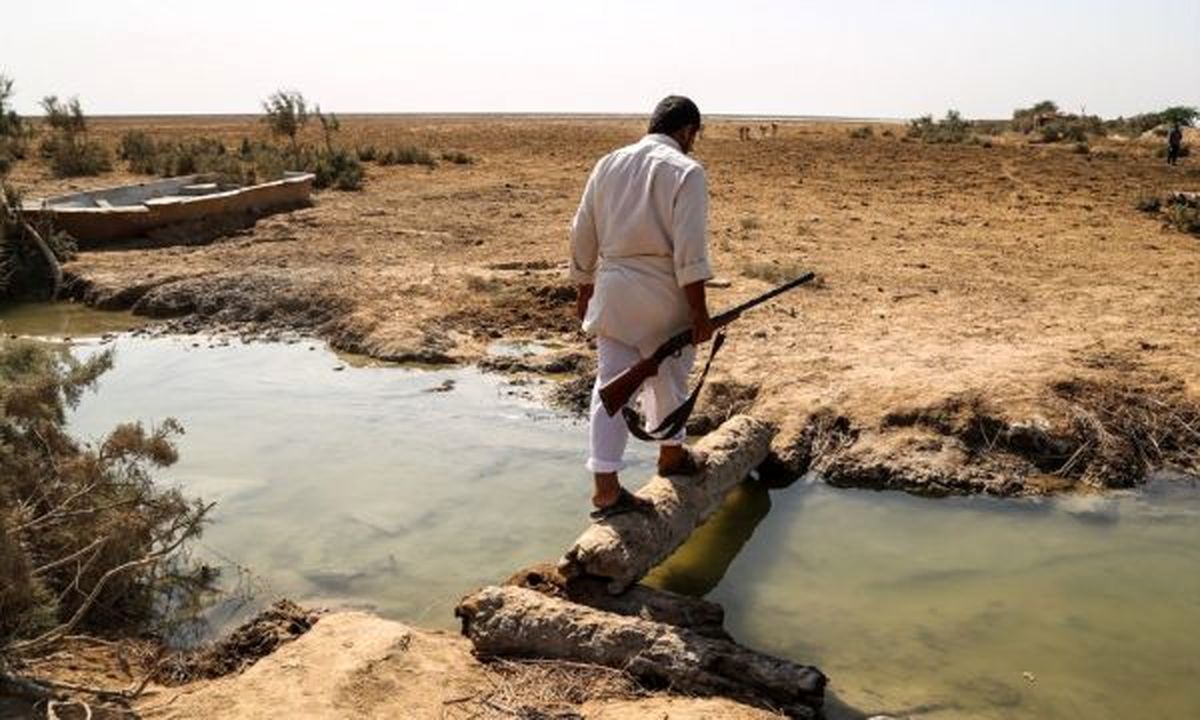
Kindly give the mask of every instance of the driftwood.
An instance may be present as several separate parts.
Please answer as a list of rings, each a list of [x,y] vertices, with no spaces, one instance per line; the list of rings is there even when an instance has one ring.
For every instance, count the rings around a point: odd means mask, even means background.
[[[706,637],[691,630],[657,622],[605,612],[521,587],[488,587],[462,600],[454,613],[462,620],[463,634],[472,640],[477,654],[484,657],[507,656],[563,659],[623,669],[649,687],[670,687],[673,691],[707,696],[718,695],[785,712],[792,717],[813,718],[822,705],[826,678],[819,670],[749,650],[729,640]]]
[[[607,590],[605,580],[589,576],[566,579],[553,564],[544,563],[519,571],[503,584],[534,590],[541,593],[604,611],[684,628],[708,637],[730,639],[724,628],[724,611],[721,605],[706,600],[652,588],[639,584],[631,587],[619,595],[612,595]]]
[[[636,493],[654,504],[654,513],[628,513],[591,525],[576,541],[559,563],[559,568],[568,579],[588,575],[609,579],[608,591],[617,595],[640,579],[677,549],[702,522],[717,509],[726,494],[766,458],[774,432],[771,426],[747,416],[735,416],[699,442],[696,448],[708,454],[708,466],[703,474],[693,477],[655,477]]]

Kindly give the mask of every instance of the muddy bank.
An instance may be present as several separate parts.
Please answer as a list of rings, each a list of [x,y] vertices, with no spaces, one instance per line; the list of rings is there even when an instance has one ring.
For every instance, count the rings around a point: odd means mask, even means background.
[[[1137,211],[1137,197],[1190,188],[1200,182],[1200,166],[1165,167],[1148,144],[1097,140],[1090,155],[999,136],[991,146],[930,146],[882,136],[853,140],[842,126],[785,122],[777,138],[740,142],[735,126],[715,122],[696,151],[710,177],[712,261],[723,281],[709,292],[714,309],[732,306],[803,270],[815,269],[821,280],[745,317],[733,330],[691,430],[704,433],[732,414],[747,412],[780,426],[771,468],[785,476],[817,470],[834,483],[936,494],[985,492],[1006,495],[1128,485],[1157,465],[1196,469],[1195,409],[1200,399],[1200,291],[1200,242]],[[471,122],[383,118],[347,120],[345,141],[385,144],[394,136],[434,147],[458,146],[479,159],[473,166],[427,169],[371,166],[362,193],[319,193],[314,207],[269,218],[209,245],[85,253],[67,266],[75,297],[100,307],[120,307],[163,319],[178,331],[225,329],[268,336],[294,333],[326,339],[337,348],[385,359],[426,363],[477,363],[496,340],[544,340],[585,359],[503,369],[533,376],[570,375],[561,397],[578,410],[587,392],[590,353],[572,318],[574,292],[561,274],[566,228],[594,157],[639,135],[639,122],[506,120]],[[226,134],[231,142],[262,128],[209,125],[201,118],[162,126],[161,133]],[[14,176],[28,193],[55,183],[20,169]],[[100,122],[95,135],[115,138],[124,127]]]

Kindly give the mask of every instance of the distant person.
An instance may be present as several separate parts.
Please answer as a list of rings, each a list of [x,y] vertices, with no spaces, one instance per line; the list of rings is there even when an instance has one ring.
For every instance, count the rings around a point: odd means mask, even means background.
[[[624,489],[618,479],[629,434],[623,414],[609,416],[600,401],[599,388],[646,356],[675,333],[691,327],[696,345],[714,335],[705,296],[705,281],[712,277],[707,244],[707,186],[704,168],[689,155],[703,124],[696,104],[686,97],[669,96],[656,105],[649,122],[648,134],[639,141],[600,158],[588,180],[570,230],[570,276],[578,288],[577,312],[585,332],[596,336],[598,359],[590,413],[590,451],[587,467],[594,474],[593,519],[600,519],[633,510],[647,511],[651,504]],[[691,346],[661,364],[656,375],[645,382],[641,394],[648,427],[655,427],[688,397],[686,382],[696,354]],[[684,445],[684,430],[659,443],[658,470],[661,475],[692,475],[701,472],[706,458]]]
[[[1167,161],[1169,165],[1176,165],[1182,153],[1182,140],[1183,134],[1180,122],[1175,122],[1168,136]]]

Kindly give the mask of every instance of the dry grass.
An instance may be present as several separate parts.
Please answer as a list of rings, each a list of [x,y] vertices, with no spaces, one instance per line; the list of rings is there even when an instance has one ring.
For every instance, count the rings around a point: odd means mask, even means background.
[[[592,700],[636,699],[650,694],[626,672],[602,666],[564,661],[528,659],[523,660],[493,659],[484,664],[491,689],[446,702],[445,717],[452,720],[471,718],[514,718],[522,720],[579,719],[578,706]]]

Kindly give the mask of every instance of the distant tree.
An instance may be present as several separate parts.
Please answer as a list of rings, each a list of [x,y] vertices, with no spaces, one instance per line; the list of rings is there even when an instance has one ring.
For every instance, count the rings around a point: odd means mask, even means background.
[[[52,128],[72,136],[78,133],[86,133],[86,120],[78,97],[73,97],[68,101],[62,102],[54,95],[43,97],[41,104],[46,116],[46,122]]]
[[[1192,127],[1200,116],[1200,110],[1194,107],[1182,106],[1174,106],[1166,109],[1159,113],[1162,121],[1168,124],[1177,124]]]
[[[1055,102],[1050,100],[1044,100],[1037,103],[1028,110],[1035,114],[1055,114],[1059,112],[1059,108]]]
[[[278,90],[263,102],[263,108],[266,115],[264,121],[275,136],[288,137],[294,151],[296,147],[297,136],[309,119],[306,101],[300,92],[292,90]]]

